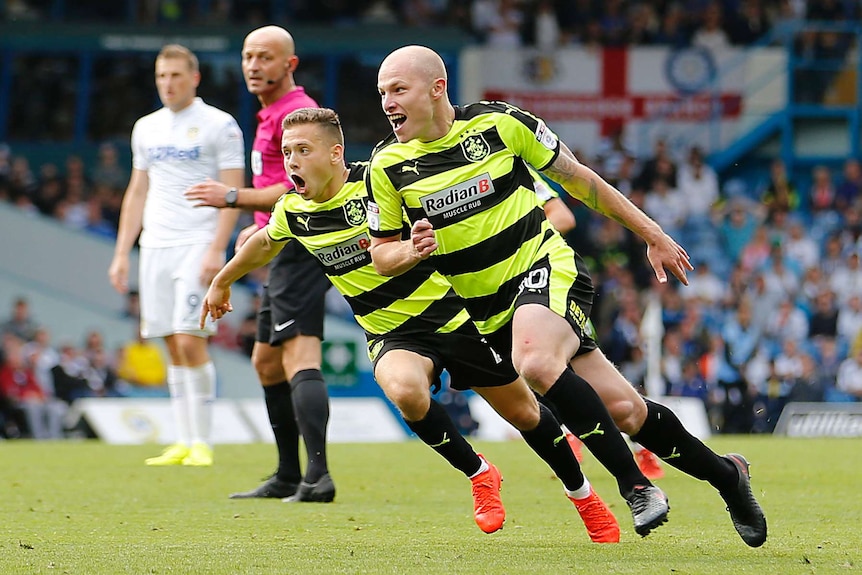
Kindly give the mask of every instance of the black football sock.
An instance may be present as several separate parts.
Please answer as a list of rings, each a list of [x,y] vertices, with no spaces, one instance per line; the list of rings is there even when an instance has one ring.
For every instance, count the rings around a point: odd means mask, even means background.
[[[540,420],[538,426],[531,431],[519,431],[526,442],[551,468],[569,491],[575,491],[584,485],[584,476],[575,456],[570,447],[561,429],[560,424],[546,405],[539,404]]]
[[[545,399],[552,403],[561,417],[562,423],[587,446],[590,451],[617,480],[620,492],[624,497],[632,492],[636,485],[652,485],[638,467],[626,442],[603,403],[593,388],[568,366],[545,395]]]
[[[291,380],[291,384],[294,410],[299,429],[305,444],[308,462],[304,480],[309,483],[316,483],[328,470],[326,447],[326,432],[330,413],[328,393],[321,371],[314,368],[298,371]]]
[[[280,480],[292,483],[298,483],[302,478],[299,455],[299,431],[295,420],[290,386],[287,380],[273,385],[263,386],[264,398],[271,427],[274,435],[279,461],[276,476]]]
[[[732,490],[737,485],[738,473],[736,468],[731,462],[716,454],[686,430],[677,416],[668,407],[646,399],[647,416],[640,430],[630,438],[651,451],[668,464],[698,479],[707,481],[719,490]]]
[[[427,413],[420,421],[404,421],[408,426],[421,440],[444,458],[454,467],[469,477],[476,473],[482,464],[480,459],[471,446],[458,431],[445,409],[438,403],[432,399]]]

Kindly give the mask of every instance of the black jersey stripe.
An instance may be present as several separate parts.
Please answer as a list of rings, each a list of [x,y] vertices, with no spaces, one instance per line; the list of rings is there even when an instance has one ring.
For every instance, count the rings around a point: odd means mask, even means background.
[[[545,218],[543,209],[536,207],[500,233],[459,251],[436,255],[432,255],[431,259],[438,270],[445,276],[452,276],[481,271],[509,258],[519,250],[522,245],[542,232],[542,223]],[[494,260],[488,260],[488,254],[493,254]]]
[[[401,189],[423,179],[451,171],[472,163],[466,156],[460,144],[438,152],[430,153],[408,159],[384,168],[385,173],[397,191]],[[492,126],[476,135],[481,135],[490,147],[489,156],[506,148],[496,126]]]
[[[393,330],[392,333],[404,334],[411,333],[428,333],[435,332],[447,324],[460,313],[464,305],[463,300],[458,297],[451,287],[444,297],[430,304],[422,314],[409,319]]]
[[[512,305],[518,292],[519,287],[526,273],[526,271],[501,284],[497,292],[493,294],[468,298],[464,298],[464,303],[471,317],[476,321],[483,321],[488,319],[509,309]]]
[[[411,294],[415,292],[427,281],[434,270],[430,263],[426,260],[396,278],[391,278],[383,283],[361,294],[345,298],[356,315],[363,316],[371,313],[377,310],[386,308],[399,300],[405,299]]]
[[[348,165],[349,171],[346,183],[352,183],[364,181],[366,170],[370,162],[366,161],[360,162],[353,162]]]
[[[355,228],[357,224],[348,222],[344,205],[329,210],[313,212],[294,212],[285,210],[285,214],[291,233],[298,237],[313,237],[325,233],[335,232]],[[367,210],[367,198],[350,200],[363,210]]]

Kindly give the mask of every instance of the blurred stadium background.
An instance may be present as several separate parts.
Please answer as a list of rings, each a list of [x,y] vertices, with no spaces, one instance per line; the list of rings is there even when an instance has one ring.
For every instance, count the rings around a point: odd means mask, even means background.
[[[66,436],[93,432],[115,442],[164,441],[170,434],[170,416],[161,411],[163,388],[124,380],[122,360],[136,330],[134,303],[113,292],[106,279],[120,203],[130,167],[129,136],[134,120],[159,106],[153,82],[153,58],[164,43],[180,42],[196,52],[202,63],[201,97],[236,115],[250,144],[258,105],[242,83],[239,52],[245,33],[268,22],[283,25],[293,33],[301,61],[296,78],[317,101],[342,115],[350,160],[363,159],[388,131],[375,88],[377,65],[390,50],[406,44],[423,43],[442,53],[449,69],[453,103],[502,98],[541,115],[579,156],[654,217],[689,250],[697,267],[689,287],[655,285],[641,243],[624,230],[567,198],[579,224],[566,238],[590,263],[598,293],[593,319],[605,352],[646,394],[672,397],[690,413],[687,424],[703,423],[703,433],[772,433],[784,413],[778,432],[800,435],[862,435],[862,169],[862,120],[859,3],[851,0],[472,0],[287,1],[259,0],[0,0],[0,319],[4,360],[18,354],[31,364],[49,394],[56,393],[54,365],[78,384],[85,398],[68,410]],[[334,400],[332,437],[360,441],[407,436],[373,384],[360,333],[333,292],[327,328],[326,375]],[[238,310],[215,339],[224,443],[268,439],[259,387],[247,357],[248,327],[261,277],[256,275],[235,295]],[[29,431],[11,401],[5,401],[0,436],[27,438]],[[507,429],[471,401],[482,438],[506,437]],[[465,396],[445,398],[463,416]],[[81,412],[88,414],[88,430],[74,425]]]

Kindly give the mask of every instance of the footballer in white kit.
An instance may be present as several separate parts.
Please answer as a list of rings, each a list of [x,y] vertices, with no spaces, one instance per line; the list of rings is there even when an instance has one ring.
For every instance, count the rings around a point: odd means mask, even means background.
[[[204,254],[213,240],[219,215],[218,208],[196,208],[182,193],[191,185],[208,179],[218,179],[221,169],[244,169],[244,148],[241,130],[232,116],[196,98],[191,105],[176,113],[167,108],[163,108],[138,120],[132,132],[133,168],[148,172],[149,186],[143,214],[143,229],[140,236],[141,330],[143,337],[160,337],[174,333],[200,334],[199,321],[202,298],[208,287],[200,282],[200,267]],[[215,327],[209,322],[204,333],[215,334]]]
[[[170,357],[167,381],[176,428],[176,441],[160,455],[146,460],[147,465],[209,466],[214,462],[210,438],[217,375],[208,350],[209,335],[215,332],[213,326],[198,327],[203,297],[213,276],[225,263],[225,252],[237,222],[238,211],[196,207],[184,194],[191,185],[215,179],[240,188],[246,176],[242,133],[233,117],[195,97],[200,78],[198,58],[186,47],[174,44],[163,47],[155,61],[155,82],[163,107],[137,120],[131,136],[133,170],[123,200],[115,250],[107,275],[118,292],[128,292],[129,255],[137,239],[140,245],[139,287],[141,314],[140,334],[146,338],[163,337]]]

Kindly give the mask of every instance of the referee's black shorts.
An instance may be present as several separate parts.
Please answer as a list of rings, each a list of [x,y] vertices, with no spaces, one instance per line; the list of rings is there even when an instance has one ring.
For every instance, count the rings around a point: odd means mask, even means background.
[[[277,346],[298,335],[308,335],[323,339],[325,307],[325,294],[331,285],[315,258],[298,241],[290,241],[269,264],[267,283],[264,286],[257,321],[257,341]]]

